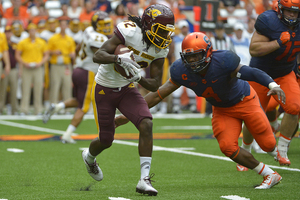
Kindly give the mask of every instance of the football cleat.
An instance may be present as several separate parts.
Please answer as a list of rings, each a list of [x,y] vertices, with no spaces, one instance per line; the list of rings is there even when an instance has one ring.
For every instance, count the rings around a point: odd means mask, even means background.
[[[241,165],[237,163],[236,168],[237,166],[237,171],[248,171],[248,168],[243,166],[244,165]]]
[[[278,150],[277,151],[277,155],[278,156],[274,157],[275,161],[278,161],[281,166],[286,165],[286,166],[290,166],[291,163],[287,156],[287,153],[282,151],[281,152],[280,154]]]
[[[84,150],[82,153],[82,157],[88,172],[91,177],[97,181],[101,181],[103,179],[103,175],[102,171],[96,162],[96,158],[94,162],[95,163],[89,164],[86,160],[87,154],[87,150]]]
[[[255,187],[255,189],[269,189],[275,185],[277,185],[282,179],[282,178],[275,170],[275,172],[269,175],[265,176],[264,175],[264,179],[260,186]]]
[[[153,174],[151,174],[149,178],[149,176],[147,176],[144,178],[139,180],[139,181],[136,187],[136,192],[143,194],[148,194],[150,196],[156,196],[158,192],[156,189],[154,189],[151,183],[151,182],[155,182],[154,181],[150,179],[155,175]]]
[[[49,107],[45,112],[43,115],[43,123],[47,123],[50,119],[52,115],[56,112],[56,108],[55,104],[52,103]]]

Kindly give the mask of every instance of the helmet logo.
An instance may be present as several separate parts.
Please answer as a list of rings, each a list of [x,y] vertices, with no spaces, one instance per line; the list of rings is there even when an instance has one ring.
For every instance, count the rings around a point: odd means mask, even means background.
[[[154,19],[163,13],[160,13],[162,12],[157,9],[152,9],[154,8],[150,9],[148,13],[146,14],[148,15]]]
[[[203,39],[208,45],[209,48],[211,45],[211,43],[208,37],[205,35],[203,38]]]
[[[98,15],[94,15],[92,18],[92,21],[96,21],[98,17]]]

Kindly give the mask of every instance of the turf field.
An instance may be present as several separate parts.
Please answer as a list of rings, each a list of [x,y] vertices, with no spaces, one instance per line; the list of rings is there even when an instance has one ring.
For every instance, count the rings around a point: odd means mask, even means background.
[[[0,160],[0,199],[16,200],[21,199],[73,199],[122,200],[158,199],[165,200],[200,200],[205,199],[209,200],[220,199],[245,200],[275,200],[279,199],[292,200],[300,199],[300,138],[294,138],[290,146],[289,157],[292,163],[290,167],[281,167],[269,155],[253,153],[255,157],[277,171],[283,178],[282,183],[269,190],[256,190],[252,187],[261,183],[263,178],[252,171],[242,172],[237,172],[236,165],[224,156],[219,149],[217,141],[212,136],[210,118],[200,118],[196,115],[169,115],[165,116],[154,116],[154,148],[151,172],[155,173],[153,186],[158,190],[158,195],[154,197],[143,196],[134,191],[140,175],[139,158],[137,148],[138,132],[131,123],[116,129],[116,141],[111,148],[103,152],[97,159],[104,174],[104,179],[100,182],[94,181],[88,174],[81,157],[82,148],[88,148],[91,139],[95,137],[97,133],[95,122],[88,115],[76,131],[77,144],[61,144],[59,138],[70,122],[70,116],[65,117],[55,116],[47,124],[43,124],[40,118],[32,117],[20,118],[1,116],[0,121],[0,149],[1,153]]]

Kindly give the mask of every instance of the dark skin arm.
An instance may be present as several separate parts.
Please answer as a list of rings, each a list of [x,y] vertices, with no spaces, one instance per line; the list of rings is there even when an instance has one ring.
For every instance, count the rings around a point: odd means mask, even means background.
[[[164,84],[158,89],[159,93],[157,92],[151,92],[147,94],[144,98],[145,99],[147,103],[149,108],[150,108],[156,105],[160,102],[162,101],[162,100],[159,95],[160,93],[161,97],[164,98],[165,98],[177,89],[179,88],[180,84],[177,83],[172,80],[172,82],[171,83],[169,79],[165,84]],[[115,118],[115,127],[116,127],[120,126],[129,122],[129,121],[124,115],[120,115]],[[174,83],[176,84],[173,84]]]
[[[119,44],[122,44],[122,41],[115,35],[113,35],[110,39],[105,42],[95,53],[93,57],[93,62],[100,64],[105,64],[114,63],[115,61],[115,57],[114,52],[116,48]],[[143,76],[141,79],[138,83],[146,89],[153,92],[157,90],[160,84],[162,75],[162,69],[164,61],[164,59],[160,59],[155,61],[150,64],[150,73],[151,79],[145,79]]]

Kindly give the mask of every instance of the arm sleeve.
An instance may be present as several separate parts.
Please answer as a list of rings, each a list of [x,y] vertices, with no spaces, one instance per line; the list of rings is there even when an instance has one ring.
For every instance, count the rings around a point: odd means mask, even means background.
[[[243,65],[237,74],[237,77],[244,80],[249,81],[254,81],[268,88],[269,88],[269,84],[272,82],[275,82],[270,76],[261,70],[256,68],[254,68],[244,65],[244,67]]]

